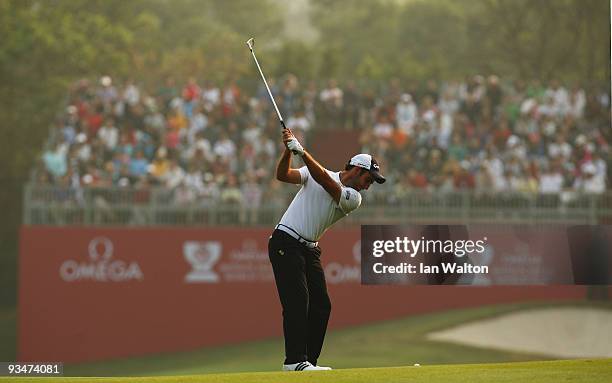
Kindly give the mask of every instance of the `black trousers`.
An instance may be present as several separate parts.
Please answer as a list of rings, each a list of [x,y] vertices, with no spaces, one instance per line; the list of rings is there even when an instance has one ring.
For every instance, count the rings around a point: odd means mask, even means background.
[[[331,304],[327,290],[324,273],[320,260],[321,251],[319,247],[308,248],[283,231],[275,230],[269,241],[269,256],[273,269],[277,288],[282,308],[284,337],[285,341],[285,364],[291,364],[306,361],[316,365],[321,351],[325,336],[331,309]]]

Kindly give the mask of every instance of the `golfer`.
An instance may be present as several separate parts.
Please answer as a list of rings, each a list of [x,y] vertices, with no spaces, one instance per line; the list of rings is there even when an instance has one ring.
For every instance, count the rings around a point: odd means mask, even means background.
[[[285,352],[284,371],[327,370],[332,368],[317,365],[318,360],[323,344],[331,308],[331,304],[320,259],[321,250],[317,242],[326,230],[337,221],[359,207],[361,203],[360,190],[367,190],[373,182],[384,183],[385,179],[380,173],[380,169],[375,159],[369,154],[358,154],[351,158],[343,172],[332,172],[322,167],[301,145],[289,129],[284,129],[282,135],[286,148],[280,159],[276,171],[276,177],[279,181],[302,185],[270,237],[269,246],[269,257],[272,265],[278,292],[283,310],[283,327],[285,342]],[[291,152],[302,157],[306,166],[297,169],[291,168]]]

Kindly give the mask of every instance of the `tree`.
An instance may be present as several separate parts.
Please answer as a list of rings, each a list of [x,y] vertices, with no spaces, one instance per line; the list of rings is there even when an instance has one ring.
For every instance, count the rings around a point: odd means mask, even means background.
[[[420,72],[420,76],[438,78],[457,77],[459,73],[465,73],[473,70],[474,64],[469,55],[469,43],[467,39],[467,28],[465,20],[465,9],[453,8],[451,3],[444,2],[417,2],[408,4],[401,13],[396,39],[399,52],[403,53],[404,60],[414,60],[416,65],[425,70]]]
[[[320,32],[321,40],[318,44],[324,57],[321,68],[319,72],[324,74],[329,73],[325,63],[330,61],[339,67],[332,70],[341,77],[350,77],[355,76],[358,66],[363,67],[364,56],[375,57],[377,62],[389,62],[396,51],[396,32],[400,6],[397,2],[374,0],[312,0],[312,15],[311,19]]]
[[[609,2],[600,1],[564,0],[553,1],[537,0],[488,0],[483,3],[481,11],[473,14],[468,20],[470,40],[482,39],[483,43],[480,52],[499,73],[519,78],[547,80],[554,78],[587,81],[609,81],[610,76],[609,65],[610,32],[609,23]]]

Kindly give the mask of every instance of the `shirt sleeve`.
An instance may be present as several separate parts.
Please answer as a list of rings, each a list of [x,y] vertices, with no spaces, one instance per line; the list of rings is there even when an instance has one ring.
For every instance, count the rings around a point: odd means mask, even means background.
[[[341,192],[339,203],[339,208],[342,210],[344,214],[348,214],[352,211],[356,209],[360,206],[362,199],[361,194],[354,189],[346,187],[342,187]]]
[[[306,166],[304,166],[298,169],[300,173],[301,179],[301,184],[305,184],[308,179],[309,179],[310,175],[308,170]]]

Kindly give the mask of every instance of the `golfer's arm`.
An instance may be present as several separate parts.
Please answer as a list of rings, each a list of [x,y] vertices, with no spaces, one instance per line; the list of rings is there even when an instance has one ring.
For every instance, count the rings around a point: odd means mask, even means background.
[[[340,199],[341,193],[341,189],[340,185],[333,180],[322,166],[305,150],[302,158],[308,169],[310,174],[316,182],[322,186],[332,197],[337,204]]]
[[[279,181],[288,183],[297,184],[301,184],[301,176],[299,170],[295,169],[291,169],[291,152],[286,148],[277,165],[276,172],[276,177]]]

